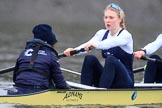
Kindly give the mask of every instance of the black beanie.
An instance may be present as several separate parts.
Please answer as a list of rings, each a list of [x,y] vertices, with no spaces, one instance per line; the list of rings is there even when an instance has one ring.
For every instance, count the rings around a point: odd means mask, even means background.
[[[33,29],[32,31],[34,35],[35,40],[36,39],[40,39],[46,42],[52,46],[53,45],[57,42],[56,36],[55,35],[52,31],[52,27],[50,25],[44,24],[38,24],[40,25],[36,25]]]

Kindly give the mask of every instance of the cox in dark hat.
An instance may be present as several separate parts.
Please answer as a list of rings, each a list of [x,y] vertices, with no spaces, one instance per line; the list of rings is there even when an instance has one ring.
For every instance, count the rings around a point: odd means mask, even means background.
[[[44,24],[38,24],[40,25],[36,25],[33,29],[32,31],[34,35],[34,38],[39,39],[40,39],[46,42],[52,46],[57,42],[56,36],[55,35],[52,31],[52,27],[50,25]]]

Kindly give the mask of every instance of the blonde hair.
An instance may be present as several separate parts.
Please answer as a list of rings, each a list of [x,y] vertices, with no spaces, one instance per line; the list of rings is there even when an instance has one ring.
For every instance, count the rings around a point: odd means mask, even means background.
[[[121,18],[122,20],[121,19],[120,26],[122,28],[126,29],[126,25],[125,25],[125,14],[124,11],[119,6],[119,9],[115,9],[115,8],[111,7],[109,5],[105,8],[104,12],[109,9],[113,11],[116,12],[119,18]],[[120,9],[120,10],[119,10]]]

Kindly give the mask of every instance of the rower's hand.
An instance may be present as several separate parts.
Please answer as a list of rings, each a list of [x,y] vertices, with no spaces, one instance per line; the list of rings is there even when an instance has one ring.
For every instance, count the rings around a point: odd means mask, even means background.
[[[96,48],[96,44],[92,43],[88,43],[90,44],[86,44],[84,47],[84,50],[87,51],[89,51],[95,48]]]
[[[134,54],[134,58],[138,60],[142,58],[140,57],[143,57],[145,54],[145,52],[141,50],[139,51],[137,51],[132,54]]]
[[[64,52],[65,55],[68,56],[74,56],[70,54],[70,51],[74,50],[74,48],[67,48]]]

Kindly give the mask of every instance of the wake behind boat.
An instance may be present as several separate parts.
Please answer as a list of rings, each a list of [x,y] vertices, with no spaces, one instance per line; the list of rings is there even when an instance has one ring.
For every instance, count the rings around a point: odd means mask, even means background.
[[[15,95],[11,96],[7,95],[1,95],[0,98],[0,103],[16,104],[27,105],[59,105],[57,106],[66,105],[109,105],[113,106],[124,105],[139,105],[144,104],[142,105],[151,104],[161,104],[162,102],[162,92],[162,84],[140,84],[142,83],[135,84],[135,88],[131,89],[110,89],[98,88],[84,85],[68,81],[67,83],[76,89],[66,90],[57,90],[53,89],[45,90],[40,92],[28,94],[20,95]]]

